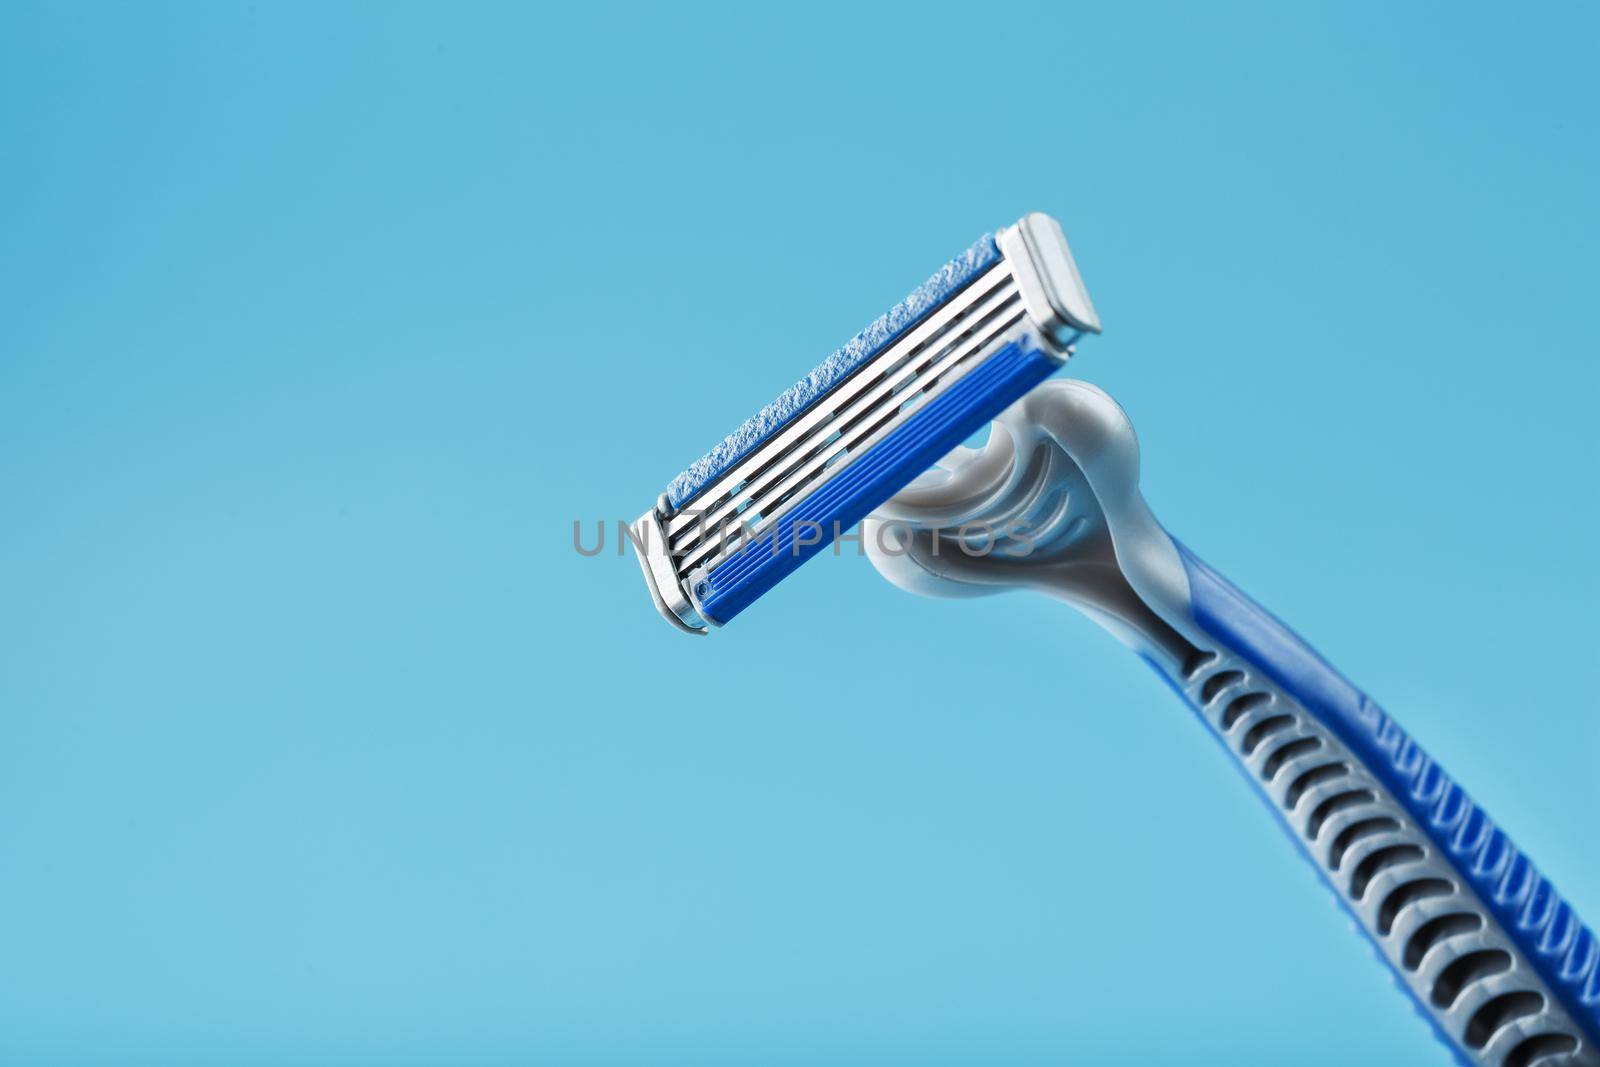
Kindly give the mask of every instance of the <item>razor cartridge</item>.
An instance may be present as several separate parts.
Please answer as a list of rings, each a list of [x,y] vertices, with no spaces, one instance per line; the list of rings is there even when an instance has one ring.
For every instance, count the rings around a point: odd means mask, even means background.
[[[1082,334],[1100,332],[1100,324],[1058,222],[1034,212],[994,235],[986,235],[672,480],[656,504],[635,522],[629,532],[653,601],[662,615],[680,630],[698,634],[727,622],[1061,366]]]

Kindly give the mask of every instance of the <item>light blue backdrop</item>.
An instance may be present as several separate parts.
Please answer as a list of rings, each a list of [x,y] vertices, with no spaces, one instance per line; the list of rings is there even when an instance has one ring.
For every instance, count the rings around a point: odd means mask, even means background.
[[[1181,538],[1302,631],[1429,745],[1593,920],[1600,919],[1595,634],[1598,168],[1594,7],[1333,6],[809,7],[792,11],[198,4],[6,6],[0,38],[0,1063],[10,1064],[1426,1064],[1446,1059],[1211,742],[1146,668],[1068,610],[1047,602],[920,603],[881,582],[861,558],[819,561],[710,641],[679,637],[650,610],[632,558],[577,556],[571,522],[633,517],[687,461],[981,232],[1037,208],[1063,218],[1107,327],[1072,367],[1122,400],[1143,434],[1148,497]]]

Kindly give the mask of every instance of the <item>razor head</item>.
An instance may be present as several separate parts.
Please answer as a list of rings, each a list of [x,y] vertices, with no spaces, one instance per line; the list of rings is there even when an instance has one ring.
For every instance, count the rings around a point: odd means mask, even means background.
[[[699,633],[727,622],[1061,366],[1083,333],[1100,333],[1100,324],[1058,222],[1034,212],[996,235],[985,236],[674,479],[657,503],[633,524],[630,534],[653,601],[665,619],[684,632]]]

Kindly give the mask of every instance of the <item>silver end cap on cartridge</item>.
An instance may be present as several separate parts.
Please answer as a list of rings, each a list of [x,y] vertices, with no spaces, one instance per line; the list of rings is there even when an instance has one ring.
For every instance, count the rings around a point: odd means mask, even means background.
[[[995,240],[1010,267],[1030,317],[1041,332],[1058,345],[1066,347],[1084,333],[1101,333],[1101,322],[1084,285],[1060,224],[1049,215],[1032,211],[1014,225],[1000,231]]]
[[[670,542],[662,524],[662,516],[672,510],[666,497],[663,493],[657,504],[631,525],[634,548],[653,601],[659,613],[678,630],[690,634],[705,635],[709,629],[690,600],[678,578],[676,566],[671,554]]]

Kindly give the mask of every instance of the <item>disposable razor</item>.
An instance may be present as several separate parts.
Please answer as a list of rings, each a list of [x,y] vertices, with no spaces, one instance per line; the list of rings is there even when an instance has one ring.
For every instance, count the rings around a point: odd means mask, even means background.
[[[635,524],[634,536],[656,606],[678,627],[696,632],[726,622],[856,520],[873,565],[898,586],[929,596],[964,597],[1013,590],[1041,591],[1085,612],[1149,663],[1185,701],[1256,790],[1458,1063],[1487,1067],[1600,1067],[1600,942],[1525,855],[1399,725],[1288,628],[1201,561],[1158,523],[1139,490],[1139,447],[1131,423],[1111,397],[1081,380],[1044,381],[1068,356],[1077,337],[1100,328],[1058,225],[1032,214],[968,251],[673,482],[658,504]],[[960,444],[996,414],[994,428],[981,450]]]

